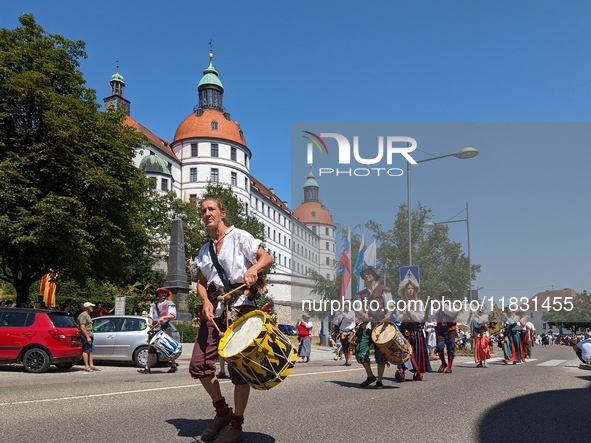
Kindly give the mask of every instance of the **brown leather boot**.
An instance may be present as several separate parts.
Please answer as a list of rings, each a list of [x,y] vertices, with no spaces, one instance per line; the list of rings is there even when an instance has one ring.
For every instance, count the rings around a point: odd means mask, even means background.
[[[234,416],[232,408],[228,408],[228,414],[222,417],[216,415],[213,421],[204,431],[201,436],[201,440],[206,441],[214,439],[222,430],[225,427],[232,422]]]
[[[244,436],[241,425],[239,425],[233,420],[229,429],[222,435],[216,439],[214,443],[235,443],[243,441]]]

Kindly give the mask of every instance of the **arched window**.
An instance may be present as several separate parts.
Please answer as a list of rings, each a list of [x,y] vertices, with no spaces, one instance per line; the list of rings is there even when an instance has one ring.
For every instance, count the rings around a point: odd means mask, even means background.
[[[218,122],[215,120],[214,119],[211,123],[212,132],[213,131],[217,131],[218,129]]]

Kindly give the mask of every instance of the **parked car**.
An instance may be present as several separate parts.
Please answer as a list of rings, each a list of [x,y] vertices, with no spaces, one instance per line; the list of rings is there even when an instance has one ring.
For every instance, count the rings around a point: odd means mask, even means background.
[[[283,324],[279,324],[278,327],[282,333],[283,332],[286,335],[292,335],[296,336],[298,335],[298,331],[296,327],[291,325]]]
[[[95,348],[93,354],[94,360],[124,361],[131,361],[138,367],[145,367],[148,355],[148,331],[149,329],[147,317],[131,316],[110,316],[97,317],[93,319],[93,327],[95,343]],[[175,327],[171,323],[173,338],[180,343],[180,337],[178,332]],[[158,351],[157,353],[158,361],[168,361],[169,359]]]
[[[82,350],[78,326],[64,312],[18,308],[0,308],[0,363],[22,363],[27,372],[36,373],[45,372],[52,363],[60,369],[69,369],[82,357]]]

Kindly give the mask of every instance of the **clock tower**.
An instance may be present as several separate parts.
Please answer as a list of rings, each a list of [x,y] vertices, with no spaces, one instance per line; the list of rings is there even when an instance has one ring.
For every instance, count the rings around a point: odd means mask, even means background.
[[[125,115],[130,116],[130,101],[123,98],[124,94],[124,89],[125,85],[123,76],[119,73],[118,69],[119,67],[117,65],[117,71],[111,78],[110,85],[111,83],[111,96],[104,99],[104,111],[112,107],[123,112]]]

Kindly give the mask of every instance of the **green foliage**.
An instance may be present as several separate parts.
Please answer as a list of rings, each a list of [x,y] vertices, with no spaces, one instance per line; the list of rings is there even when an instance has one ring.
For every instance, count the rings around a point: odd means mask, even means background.
[[[0,278],[15,287],[18,301],[27,299],[31,285],[52,269],[64,277],[83,279],[91,277],[99,280],[122,281],[127,277],[129,258],[145,252],[151,242],[140,215],[149,196],[150,183],[132,162],[136,150],[145,145],[146,139],[131,127],[122,125],[125,116],[119,112],[99,112],[94,90],[85,87],[85,81],[79,68],[79,59],[86,58],[84,41],[69,41],[62,36],[47,34],[31,15],[24,15],[19,19],[22,26],[12,30],[0,29],[0,205]]]
[[[418,297],[426,301],[427,297],[436,297],[446,290],[451,290],[455,299],[463,298],[464,290],[468,290],[468,258],[461,249],[461,244],[450,240],[448,234],[449,228],[443,224],[431,229],[422,228],[422,224],[431,218],[431,211],[418,203],[417,209],[411,212],[411,225],[413,265],[419,266],[421,289]],[[354,267],[361,240],[361,230],[365,230],[365,246],[369,244],[377,238],[377,269],[381,277],[379,284],[385,283],[391,288],[393,297],[398,299],[399,271],[400,267],[408,266],[408,237],[407,208],[405,204],[401,204],[392,228],[383,230],[381,225],[371,221],[362,226],[357,226],[353,229],[351,241],[351,267]],[[339,299],[344,265],[338,261],[335,281],[330,281],[315,273],[311,274],[316,286],[314,292],[324,300]],[[476,273],[480,272],[480,265],[472,263],[472,280],[476,280]],[[339,233],[344,241],[347,237],[347,230],[341,227]],[[353,274],[352,281],[353,294],[356,287],[356,278]]]
[[[591,294],[590,295],[585,289],[572,300],[573,308],[570,312],[563,308],[562,310],[546,312],[542,317],[542,320],[551,326],[561,326],[570,330],[574,333],[578,328],[587,328],[591,327]]]
[[[182,343],[194,343],[199,329],[189,324],[175,323],[175,326],[181,336]]]

